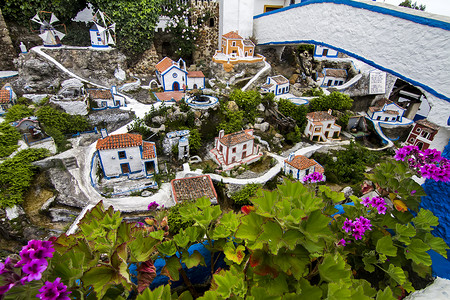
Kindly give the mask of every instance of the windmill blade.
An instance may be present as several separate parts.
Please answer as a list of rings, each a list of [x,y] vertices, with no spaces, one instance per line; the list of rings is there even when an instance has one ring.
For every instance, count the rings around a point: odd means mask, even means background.
[[[41,25],[43,25],[43,23],[40,18],[38,14],[36,14],[32,19],[31,17],[31,21],[33,21]]]
[[[108,30],[108,44],[116,45],[115,44],[115,42],[110,32]]]
[[[116,24],[117,23],[114,23],[107,28],[115,33],[116,25]]]
[[[45,32],[39,35],[44,42],[45,43],[49,44],[50,43],[51,43],[53,39],[52,40],[52,35],[49,31],[45,31]]]
[[[101,17],[103,23],[106,28],[107,25],[104,14],[102,13],[104,12],[99,11],[99,13]]]
[[[95,23],[100,34],[104,32],[106,29],[106,28],[99,25],[100,24]]]
[[[52,24],[59,21],[59,20],[52,12],[50,22],[48,23]]]
[[[57,36],[61,41],[65,36],[65,34],[59,31],[55,30],[54,31],[54,35]]]

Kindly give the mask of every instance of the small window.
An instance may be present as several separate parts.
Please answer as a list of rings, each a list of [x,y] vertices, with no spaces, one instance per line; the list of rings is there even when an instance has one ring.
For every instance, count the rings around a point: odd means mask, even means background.
[[[124,151],[119,151],[118,154],[119,159],[126,159],[126,152]]]
[[[376,120],[380,120],[381,118],[381,116],[378,116]]]
[[[234,47],[236,46],[236,42],[234,40],[232,43],[233,48]]]
[[[327,86],[331,86],[333,81],[334,80],[328,80]]]
[[[250,48],[249,53],[252,53],[252,50]]]
[[[385,116],[384,121],[388,121],[388,119],[390,118],[386,117]]]
[[[421,132],[421,128],[417,128],[416,131],[416,132],[420,133],[418,132]]]
[[[101,37],[99,37],[97,38],[98,42],[101,42],[102,41]]]
[[[215,18],[210,18],[209,23],[209,27],[214,27],[215,24],[214,19]]]
[[[236,147],[235,147],[233,148],[232,149],[232,153],[236,153]]]
[[[430,135],[430,133],[426,131],[422,131],[421,136],[425,138],[428,138]]]
[[[327,128],[331,128],[332,123],[331,125],[331,123],[327,125]]]
[[[412,143],[414,143],[414,138],[410,138],[409,142]]]
[[[219,152],[222,152],[223,150],[223,146],[221,144],[219,147]]]
[[[247,149],[247,144],[244,144],[243,146],[243,150]]]

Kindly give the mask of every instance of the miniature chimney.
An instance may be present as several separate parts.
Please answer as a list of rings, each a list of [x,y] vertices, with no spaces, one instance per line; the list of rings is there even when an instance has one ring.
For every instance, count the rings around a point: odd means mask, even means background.
[[[224,135],[224,130],[220,130],[219,133],[219,137],[217,138],[221,139]]]
[[[107,130],[104,128],[100,130],[101,136],[102,139],[108,136]]]
[[[115,95],[117,94],[117,90],[116,86],[112,86],[111,89],[112,94]]]
[[[294,156],[294,152],[291,152],[288,157],[288,161],[291,162],[293,159],[295,155]]]

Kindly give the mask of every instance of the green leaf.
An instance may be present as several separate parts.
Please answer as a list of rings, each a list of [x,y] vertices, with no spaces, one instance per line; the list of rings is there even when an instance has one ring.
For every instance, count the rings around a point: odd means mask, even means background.
[[[403,285],[406,281],[406,277],[402,269],[391,264],[390,263],[388,270],[385,270],[386,273],[394,280],[400,285]]]
[[[319,186],[319,191],[323,193],[327,198],[331,199],[334,203],[338,203],[343,201],[345,200],[345,196],[344,193],[332,191],[331,190],[328,186],[324,185],[320,185],[322,186]]]
[[[431,270],[432,272],[431,266],[427,266],[422,264],[418,264],[413,261],[411,265],[412,265],[412,267],[413,271],[417,273],[420,277],[424,278],[430,275],[431,275]]]
[[[397,240],[407,245],[410,243],[410,238],[415,236],[416,235],[416,231],[410,222],[407,226],[396,223],[396,231],[397,235],[395,237]]]
[[[306,279],[302,278],[298,281],[298,286],[297,290],[301,290],[301,292],[298,297],[298,299],[321,299],[322,297],[322,290],[317,286],[311,286],[309,282]]]
[[[224,249],[224,253],[227,259],[230,260],[239,265],[243,260],[245,256],[245,248],[243,245],[239,245],[236,249],[232,242],[228,242],[225,246]]]
[[[309,216],[307,220],[302,222],[302,231],[305,235],[307,237],[314,242],[317,242],[320,237],[330,237],[332,234],[328,226],[330,222],[330,218],[322,214],[320,210],[314,210]]]
[[[134,234],[135,239],[132,242],[128,243],[128,249],[129,247],[131,257],[133,262],[138,262],[145,261],[149,260],[151,255],[155,250],[155,246],[161,242],[151,237],[145,237],[143,231],[139,231]]]
[[[162,230],[157,230],[159,231],[154,231],[149,233],[150,236],[157,240],[162,241],[163,237],[164,239],[164,233],[166,233]]]
[[[221,219],[220,220],[220,226],[222,226],[228,229],[233,232],[238,228],[239,224],[239,219],[237,214],[236,214],[232,211],[231,211],[222,215]]]
[[[167,256],[171,256],[175,254],[177,250],[175,243],[171,240],[167,241],[166,241],[158,245],[157,248],[161,254]]]
[[[274,207],[278,199],[278,195],[276,191],[258,190],[257,195],[256,197],[252,199],[252,201],[255,205],[256,209],[256,213],[262,216],[269,217],[274,217],[275,215]]]
[[[160,286],[152,291],[148,288],[141,294],[135,299],[137,300],[171,300],[172,298],[171,296],[170,285],[166,285],[164,286]]]
[[[450,249],[443,239],[438,237],[433,236],[431,233],[426,233],[423,241],[435,251],[444,257],[447,258],[447,250]]]
[[[350,266],[346,264],[343,258],[340,254],[330,255],[332,254],[326,254],[322,263],[318,266],[320,277],[324,280],[329,282],[333,282],[341,280],[349,280],[352,274]]]
[[[193,300],[193,298],[190,292],[188,290],[184,292],[179,296],[175,298],[177,299],[180,300]],[[172,298],[173,299],[174,299],[173,295]]]
[[[286,276],[282,273],[275,278],[265,276],[258,281],[258,286],[264,289],[266,295],[270,295],[273,297],[280,296],[289,291],[288,285],[286,280]],[[252,290],[252,295],[253,293],[253,288]]]
[[[244,274],[239,270],[233,266],[227,271],[224,270],[213,276],[214,283],[216,286],[215,290],[221,297],[226,298],[230,297],[232,293],[234,296],[243,298],[247,291],[245,287],[244,278]]]
[[[189,237],[182,228],[180,231],[180,232],[173,237],[173,241],[175,242],[177,246],[181,248],[185,248],[188,244],[190,242]]]
[[[203,197],[196,200],[195,204],[199,209],[203,210],[211,206],[211,202],[207,197]]]
[[[396,300],[396,299],[393,295],[392,291],[389,286],[385,288],[384,291],[380,290],[378,292],[376,298],[376,300]]]
[[[425,252],[431,249],[431,248],[421,240],[416,238],[415,238],[411,240],[411,244],[406,247],[405,251],[405,255],[407,259],[410,259],[419,264],[423,264],[427,266],[431,266],[432,262],[431,258],[427,252]]]
[[[128,254],[126,243],[123,243],[117,247],[111,258],[111,263],[121,277],[125,280],[126,284],[132,285],[128,271],[128,266],[127,262]]]
[[[439,224],[438,219],[436,216],[435,217],[431,211],[423,209],[421,209],[418,213],[416,217],[411,220],[414,224],[416,228],[421,229],[428,231],[432,230],[431,226],[438,226]]]
[[[276,255],[277,254],[279,249],[282,245],[280,242],[282,237],[282,228],[276,223],[271,221],[267,221],[262,227],[263,231],[262,232],[258,239],[258,241],[262,242],[267,244],[271,253]]]
[[[328,295],[327,299],[331,300],[335,300],[356,299],[351,297],[352,296],[351,289],[351,285],[350,281],[345,281],[341,280],[337,282],[330,282],[328,285]],[[357,298],[360,299],[362,298]]]
[[[282,238],[282,242],[283,242],[285,246],[291,250],[293,250],[298,243],[301,238],[305,236],[300,232],[296,230],[288,230],[286,231],[285,231]]]
[[[179,271],[182,267],[177,256],[173,256],[168,259],[166,259],[166,263],[164,267],[163,267],[160,274],[168,277],[173,281],[178,281],[179,279]]]
[[[377,292],[371,285],[367,280],[361,279],[354,279],[352,280],[353,284],[353,288],[357,288],[361,287],[363,291],[363,294],[369,297],[374,297],[376,297],[375,296]],[[371,299],[373,298],[369,298]]]
[[[200,264],[204,266],[206,266],[204,258],[198,250],[196,250],[190,255],[186,250],[182,255],[182,261],[186,266],[188,268],[192,268],[197,266]]]
[[[384,237],[380,239],[377,241],[376,250],[379,253],[381,253],[387,256],[396,256],[397,254],[397,249],[393,244],[393,242],[391,236],[384,236]]]
[[[275,300],[282,299],[281,296],[274,296],[269,293],[268,294],[268,289],[264,287],[253,286],[251,290],[251,296],[248,296],[247,299],[252,300],[270,300],[274,299]]]
[[[186,236],[188,237],[190,242],[196,242],[200,237],[204,235],[204,231],[200,228],[199,227],[191,226],[192,227],[188,227],[185,231]]]
[[[260,233],[262,224],[263,224],[264,218],[257,214],[252,212],[248,215],[242,217],[241,219],[241,223],[236,233],[236,238],[249,240],[250,241],[255,241],[259,234]]]
[[[298,280],[304,276],[307,270],[307,266],[310,262],[309,253],[303,247],[299,246],[293,251],[283,251],[285,250],[280,251],[278,255],[274,256],[273,257],[274,264],[280,268],[283,272],[288,273],[289,270],[297,280]]]
[[[83,283],[86,287],[88,286],[92,286],[94,290],[97,295],[97,298],[101,299],[108,289],[108,288],[114,284],[114,280],[116,272],[112,267],[108,266],[97,266],[99,267],[94,267],[84,273],[83,277],[81,279]]]
[[[376,256],[375,251],[371,251],[369,252],[364,254],[364,256],[362,259],[362,260],[364,264],[364,269],[369,272],[372,273],[375,269],[374,264],[376,264],[378,262]]]

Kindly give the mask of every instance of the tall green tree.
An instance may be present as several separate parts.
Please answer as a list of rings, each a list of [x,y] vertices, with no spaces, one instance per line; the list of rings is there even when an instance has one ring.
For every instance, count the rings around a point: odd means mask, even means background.
[[[401,6],[411,8],[418,10],[425,11],[426,7],[426,5],[418,4],[415,1],[413,4],[412,0],[405,0],[398,5]]]

